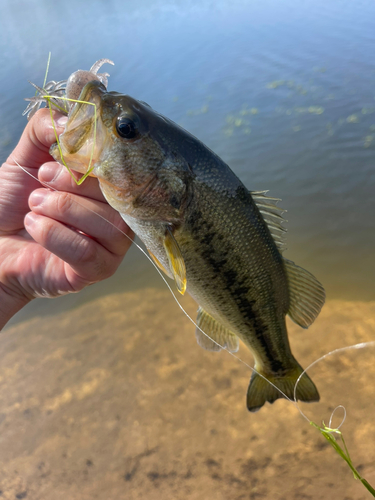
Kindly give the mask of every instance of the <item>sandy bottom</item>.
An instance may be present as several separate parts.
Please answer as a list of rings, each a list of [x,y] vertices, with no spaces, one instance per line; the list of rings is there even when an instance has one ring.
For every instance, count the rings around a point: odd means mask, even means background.
[[[280,400],[254,414],[247,413],[245,395],[251,371],[227,352],[215,353],[205,352],[196,344],[193,326],[176,306],[168,293],[150,290],[109,296],[48,319],[38,318],[7,328],[0,337],[0,498],[36,500],[147,499],[221,500],[264,499],[366,499],[371,497],[325,440],[300,414],[293,404]],[[342,429],[353,460],[366,480],[375,485],[375,347],[367,347],[333,355],[313,367],[309,373],[320,389],[322,403],[301,406],[307,416],[319,423],[323,419],[328,423],[331,412],[339,404],[345,405],[348,417]],[[375,303],[330,301],[316,322],[307,332],[289,322],[290,339],[295,356],[304,367],[332,349],[375,339]],[[185,303],[187,310],[195,316],[195,306],[189,298]],[[242,346],[238,354],[245,360],[252,361],[246,349]],[[338,425],[339,417],[331,425]]]

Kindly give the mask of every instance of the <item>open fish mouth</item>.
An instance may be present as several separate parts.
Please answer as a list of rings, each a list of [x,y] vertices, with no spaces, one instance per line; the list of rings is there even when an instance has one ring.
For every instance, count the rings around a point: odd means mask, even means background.
[[[100,81],[91,81],[84,86],[78,100],[72,108],[68,116],[68,120],[65,127],[65,131],[61,134],[59,139],[60,149],[57,143],[52,146],[49,153],[58,161],[63,161],[68,164],[71,169],[84,174],[98,161],[103,150],[107,134],[101,119],[101,107],[102,97],[106,92],[106,88]]]

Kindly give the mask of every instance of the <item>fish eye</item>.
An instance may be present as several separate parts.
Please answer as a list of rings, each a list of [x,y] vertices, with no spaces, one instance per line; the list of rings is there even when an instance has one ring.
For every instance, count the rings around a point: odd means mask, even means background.
[[[116,124],[116,129],[119,135],[120,136],[127,139],[131,139],[135,137],[136,136],[138,131],[135,123],[130,118],[124,117],[119,117]]]

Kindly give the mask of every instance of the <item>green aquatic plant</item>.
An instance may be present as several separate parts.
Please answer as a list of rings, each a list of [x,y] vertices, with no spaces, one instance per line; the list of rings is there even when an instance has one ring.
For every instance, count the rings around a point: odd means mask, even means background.
[[[295,385],[294,392],[294,400],[293,402],[301,414],[310,424],[312,426],[318,430],[334,449],[339,456],[344,460],[352,471],[355,479],[359,480],[370,493],[375,497],[375,490],[366,479],[361,476],[353,463],[351,458],[342,433],[340,430],[346,419],[346,410],[344,406],[340,405],[335,408],[331,415],[328,427],[323,421],[321,426],[317,424],[307,417],[305,413],[301,409],[296,399],[296,389],[300,379],[298,379]],[[375,346],[375,341],[370,341],[340,348],[339,348],[329,352],[313,362],[306,368],[305,372],[321,361],[331,356],[345,351],[362,349],[366,347]],[[335,428],[332,427],[333,416],[338,409],[343,409],[344,414],[340,425]],[[335,435],[342,439],[343,447],[340,446]]]
[[[308,112],[312,114],[316,114],[319,115],[323,113],[324,111],[324,107],[320,106],[309,106],[308,108]]]
[[[248,108],[248,104],[244,104],[240,110],[234,114],[228,114],[225,119],[227,126],[222,130],[227,137],[231,137],[237,129],[241,130],[243,134],[249,135],[251,132],[250,121],[246,117],[250,115],[254,116],[259,114],[259,109],[254,107]]]
[[[306,95],[308,91],[301,85],[297,84],[292,80],[287,81],[285,80],[277,80],[267,83],[266,88],[271,89],[275,89],[279,87],[284,86],[291,90],[295,91],[296,92],[301,95]]]
[[[338,428],[334,429],[327,426],[322,421],[322,427],[311,421],[310,420],[311,425],[321,432],[321,433],[338,454],[347,464],[352,471],[355,479],[359,480],[370,493],[375,497],[375,489],[369,484],[367,480],[360,475],[358,471],[353,464],[347,447],[342,433]],[[343,447],[339,445],[336,438],[335,438],[334,434],[336,434],[342,439]]]
[[[284,85],[286,83],[285,80],[276,80],[267,84],[266,87],[269,89],[275,89],[280,86]]]
[[[359,119],[357,115],[355,114],[353,114],[349,116],[346,119],[346,121],[349,123],[358,123],[359,121]]]

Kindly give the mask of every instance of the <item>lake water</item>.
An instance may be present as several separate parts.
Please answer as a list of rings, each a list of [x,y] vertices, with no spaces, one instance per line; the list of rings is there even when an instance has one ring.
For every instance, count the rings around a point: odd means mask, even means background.
[[[104,68],[111,73],[109,89],[127,93],[146,102],[193,133],[224,159],[250,190],[270,190],[271,195],[282,199],[288,221],[287,257],[314,273],[326,287],[328,297],[361,300],[374,299],[375,261],[375,86],[375,4],[371,2],[329,1],[280,2],[275,0],[257,1],[200,1],[104,2],[64,1],[64,7],[38,0],[25,2],[1,2],[0,58],[2,75],[0,95],[0,157],[4,159],[16,143],[25,124],[23,98],[34,94],[27,80],[42,84],[49,51],[53,52],[48,79],[63,79],[79,68],[87,69],[99,58],[106,57],[113,60],[117,66]],[[116,277],[99,292],[121,291],[125,280],[128,287],[157,286],[160,279],[144,263],[138,252],[132,252]]]

